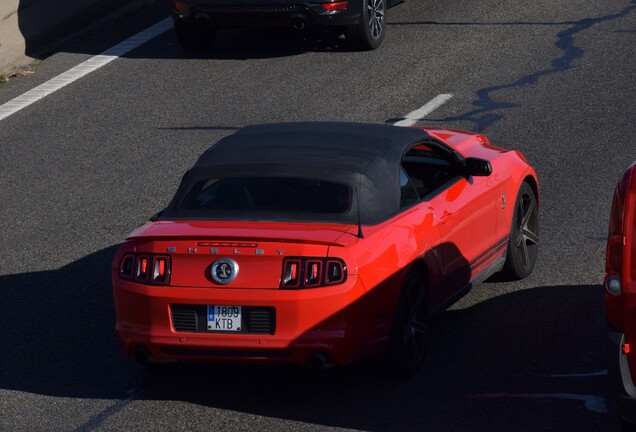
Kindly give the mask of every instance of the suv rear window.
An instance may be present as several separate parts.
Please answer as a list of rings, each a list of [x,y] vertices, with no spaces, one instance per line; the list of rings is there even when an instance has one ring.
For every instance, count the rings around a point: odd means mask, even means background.
[[[210,218],[214,219],[231,210],[234,218],[242,219],[241,215],[233,212],[244,212],[246,220],[253,213],[271,213],[272,218],[276,219],[275,214],[285,214],[284,219],[290,219],[290,214],[344,214],[350,209],[350,189],[344,185],[320,180],[276,177],[238,177],[234,178],[210,179],[197,182],[175,203],[163,214],[162,218],[179,217]]]

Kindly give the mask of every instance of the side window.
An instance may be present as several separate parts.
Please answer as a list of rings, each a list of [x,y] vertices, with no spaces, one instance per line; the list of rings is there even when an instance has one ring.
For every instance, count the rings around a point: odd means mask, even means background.
[[[461,174],[461,168],[451,151],[444,148],[439,148],[431,143],[428,145],[420,145],[415,147],[406,154],[402,162],[402,166],[415,188],[420,197],[422,198],[441,190],[454,182]]]
[[[404,208],[409,206],[415,203],[419,200],[419,197],[415,187],[402,167],[400,169],[400,185],[401,195],[400,204],[400,208]]]

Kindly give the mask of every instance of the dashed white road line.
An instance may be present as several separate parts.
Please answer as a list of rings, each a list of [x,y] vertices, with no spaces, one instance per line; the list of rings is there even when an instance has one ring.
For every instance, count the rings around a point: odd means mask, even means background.
[[[23,94],[0,106],[0,120],[2,120],[68,85],[133,50],[170,29],[172,26],[172,18],[167,18],[152,26],[82,63]]]
[[[431,113],[452,98],[453,94],[440,94],[430,101],[418,109],[409,113],[405,116],[403,120],[398,121],[393,124],[396,126],[401,126],[406,127],[414,125],[417,121],[423,118]]]
[[[172,18],[166,18],[143,31],[80,64],[0,106],[0,121],[8,117],[68,85],[133,50],[170,29],[172,25]],[[452,98],[453,94],[440,94],[418,109],[409,113],[401,120],[393,124],[397,126],[410,126],[431,113]]]

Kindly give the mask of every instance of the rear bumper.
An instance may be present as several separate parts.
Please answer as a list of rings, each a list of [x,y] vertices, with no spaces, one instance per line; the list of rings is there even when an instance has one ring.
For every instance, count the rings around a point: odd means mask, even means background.
[[[302,21],[304,25],[313,26],[342,26],[354,24],[361,22],[362,16],[361,8],[354,6],[362,1],[349,2],[347,10],[330,12],[325,9],[321,3],[315,2],[292,0],[279,0],[273,3],[260,0],[244,1],[240,2],[228,0],[204,1],[191,1],[179,2],[179,8],[175,9],[174,2],[172,11],[175,20],[192,20],[204,17],[206,21],[218,28],[247,27],[291,27]]]
[[[381,326],[362,306],[365,290],[355,275],[350,275],[345,284],[329,287],[300,290],[199,288],[148,286],[121,279],[114,275],[114,292],[117,320],[116,331],[128,357],[143,355],[155,361],[183,360],[213,362],[284,362],[307,366],[321,357],[325,364],[341,365],[381,352],[387,340],[370,337],[371,331]],[[273,332],[229,333],[210,332],[203,328],[199,331],[176,331],[170,305],[231,305],[256,308],[275,308],[275,328]]]
[[[608,334],[609,338],[609,372],[610,390],[615,400],[622,418],[631,423],[636,423],[636,387],[634,383],[627,359],[627,355],[623,353],[622,348],[625,342],[625,338],[623,333],[613,330],[609,330]]]

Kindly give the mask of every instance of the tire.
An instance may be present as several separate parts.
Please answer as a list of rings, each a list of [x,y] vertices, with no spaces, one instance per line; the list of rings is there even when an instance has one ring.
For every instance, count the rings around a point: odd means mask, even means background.
[[[517,280],[525,278],[531,274],[535,266],[538,253],[539,229],[538,209],[536,196],[533,189],[527,182],[523,182],[520,189],[516,200],[507,252],[506,260],[501,273],[507,280]]]
[[[430,330],[428,310],[426,304],[424,276],[417,272],[410,272],[402,287],[386,352],[386,357],[390,373],[395,376],[401,378],[415,375],[422,368],[427,350]]]
[[[347,26],[345,30],[346,38],[350,46],[355,49],[362,50],[374,50],[380,46],[385,36],[386,30],[386,0],[357,0],[362,2],[362,20],[360,23]]]
[[[621,431],[624,432],[636,432],[636,425],[635,423],[631,423],[621,418]]]
[[[210,46],[216,34],[216,29],[212,27],[207,28],[203,28],[196,24],[193,20],[181,18],[173,17],[174,29],[177,40],[183,47],[190,48],[204,48]]]

